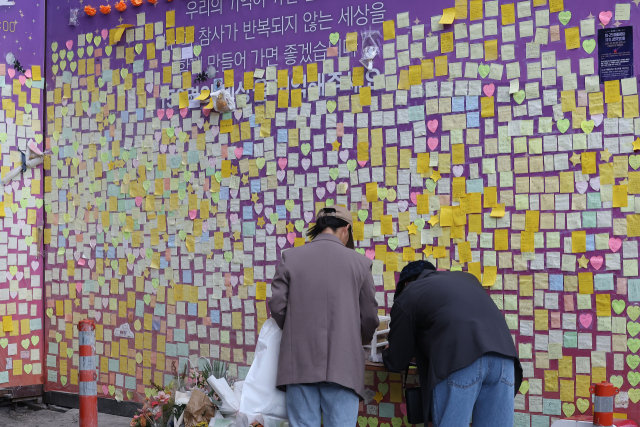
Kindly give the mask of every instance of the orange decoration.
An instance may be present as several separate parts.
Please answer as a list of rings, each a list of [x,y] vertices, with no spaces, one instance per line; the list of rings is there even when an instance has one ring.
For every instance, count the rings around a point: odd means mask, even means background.
[[[119,0],[121,1],[115,5],[115,7],[118,11],[123,12],[127,8],[126,4],[123,0]]]
[[[133,5],[137,7],[143,4],[142,0],[131,0],[132,5]]]
[[[100,8],[100,12],[103,14],[109,14],[111,11],[111,6],[109,5],[105,6],[101,5]]]
[[[87,15],[91,16],[91,17],[95,15],[97,11],[96,10],[96,9],[88,5],[84,7],[84,10]]]
[[[151,4],[156,4],[157,2],[157,0],[149,0],[147,1]]]

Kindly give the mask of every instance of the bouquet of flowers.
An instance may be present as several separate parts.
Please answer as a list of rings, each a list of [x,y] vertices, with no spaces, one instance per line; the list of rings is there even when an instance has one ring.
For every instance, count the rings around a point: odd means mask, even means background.
[[[160,387],[156,386],[156,390],[160,390],[156,395],[149,397],[139,395],[143,403],[143,407],[139,409],[139,413],[135,415],[130,424],[131,427],[165,427],[173,413],[173,397],[171,391],[173,384],[163,389]]]

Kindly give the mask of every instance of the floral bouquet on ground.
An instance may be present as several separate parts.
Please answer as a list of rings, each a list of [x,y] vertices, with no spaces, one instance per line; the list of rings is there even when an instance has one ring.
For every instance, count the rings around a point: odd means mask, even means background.
[[[139,409],[139,413],[134,416],[130,424],[131,427],[165,427],[173,413],[173,403],[174,399],[172,394],[173,384],[171,384],[164,389],[155,385],[156,390],[156,394],[150,397],[139,394],[139,398],[143,401],[143,407]]]

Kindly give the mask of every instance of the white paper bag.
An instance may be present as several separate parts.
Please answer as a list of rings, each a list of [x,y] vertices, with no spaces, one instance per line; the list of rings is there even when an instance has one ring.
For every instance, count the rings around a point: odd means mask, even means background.
[[[284,419],[288,419],[286,407],[285,393],[276,388],[276,381],[280,344],[282,332],[272,317],[264,323],[260,332],[255,352],[255,357],[243,385],[239,411],[249,417],[263,415]]]
[[[234,392],[229,386],[225,378],[216,379],[212,374],[207,380],[208,383],[220,398],[222,403],[218,411],[223,415],[235,415],[239,408],[240,402],[238,401]]]

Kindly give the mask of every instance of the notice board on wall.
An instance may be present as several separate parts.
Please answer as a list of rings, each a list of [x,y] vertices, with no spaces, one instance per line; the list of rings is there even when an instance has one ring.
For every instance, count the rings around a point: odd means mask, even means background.
[[[258,330],[267,317],[271,282],[281,252],[306,243],[305,233],[319,208],[339,203],[352,210],[357,251],[371,259],[380,313],[390,312],[398,270],[410,260],[429,259],[442,269],[463,270],[476,275],[504,313],[524,367],[526,380],[516,399],[516,425],[549,426],[554,417],[590,412],[588,385],[607,379],[621,388],[615,412],[634,415],[640,395],[640,340],[637,238],[640,234],[639,174],[640,127],[636,76],[599,83],[598,30],[631,26],[640,15],[637,3],[558,1],[455,1],[441,10],[423,2],[175,0],[80,16],[78,27],[50,27],[47,36],[47,145],[54,153],[45,167],[46,255],[47,390],[78,390],[77,320],[88,317],[97,321],[98,395],[128,400],[170,381],[188,358],[226,360],[230,377],[243,379],[251,363]],[[366,374],[367,393],[359,426],[406,425],[399,374]],[[364,31],[377,31],[380,50],[369,71],[360,62]],[[236,110],[222,114],[209,110],[210,92],[222,87],[235,97]],[[195,78],[212,65],[215,77],[196,84]],[[54,6],[48,19],[59,16]]]
[[[6,185],[1,185],[0,198],[0,388],[25,386],[43,383],[44,370],[42,364],[44,350],[43,321],[43,282],[44,261],[42,241],[44,226],[43,169],[41,165],[35,168],[30,168]],[[21,152],[26,152],[28,143],[34,143],[41,151],[44,147],[42,125],[45,88],[44,65],[44,8],[35,6],[36,1],[25,1],[20,6],[7,1],[0,4],[0,176],[4,178],[10,171],[21,164]]]

